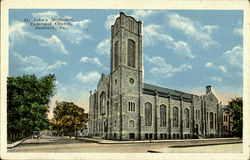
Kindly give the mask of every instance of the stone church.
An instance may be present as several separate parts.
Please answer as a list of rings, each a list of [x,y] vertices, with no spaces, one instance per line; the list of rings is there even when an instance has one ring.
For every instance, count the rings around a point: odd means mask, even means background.
[[[166,139],[202,138],[211,137],[221,137],[223,133],[223,114],[222,105],[215,96],[212,91],[210,86],[206,86],[204,95],[197,95],[144,83],[143,81],[142,50],[142,21],[136,21],[133,17],[128,16],[121,12],[119,17],[116,19],[115,24],[111,26],[111,62],[110,75],[106,75],[102,74],[96,90],[90,92],[89,103],[89,137],[100,137],[105,139],[124,140]]]

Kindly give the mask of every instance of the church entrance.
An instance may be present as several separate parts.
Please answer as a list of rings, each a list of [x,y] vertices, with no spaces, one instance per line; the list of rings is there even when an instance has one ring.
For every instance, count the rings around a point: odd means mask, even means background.
[[[129,133],[129,139],[131,140],[135,140],[135,134],[133,133]]]
[[[197,137],[198,135],[199,127],[197,123],[196,126],[196,132],[195,130]]]

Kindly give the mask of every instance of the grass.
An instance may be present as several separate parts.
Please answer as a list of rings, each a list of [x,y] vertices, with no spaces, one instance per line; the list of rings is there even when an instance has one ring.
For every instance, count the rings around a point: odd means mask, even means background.
[[[26,137],[21,137],[19,138],[14,139],[16,140],[10,139],[7,140],[7,144],[11,144],[24,138]]]

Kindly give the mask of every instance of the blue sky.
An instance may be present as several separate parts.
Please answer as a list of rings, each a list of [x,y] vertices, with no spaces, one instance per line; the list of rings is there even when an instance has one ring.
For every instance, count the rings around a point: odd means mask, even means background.
[[[237,96],[242,96],[243,84],[243,72],[242,68],[243,58],[243,38],[242,34],[243,12],[239,10],[51,10],[29,10],[11,9],[9,12],[9,76],[21,76],[24,74],[35,74],[39,77],[52,73],[56,74],[56,94],[52,100],[51,105],[53,108],[56,100],[61,101],[71,101],[88,111],[88,103],[89,91],[95,89],[102,73],[110,74],[110,28],[121,11],[125,12],[125,14],[130,15],[143,22],[143,52],[144,74],[144,82],[200,95],[205,93],[205,85],[211,85],[215,94],[223,104],[227,104],[228,100]],[[62,30],[36,29],[24,20],[26,18],[31,21],[35,18],[47,18],[50,22],[51,17],[66,18],[73,18],[71,25]]]

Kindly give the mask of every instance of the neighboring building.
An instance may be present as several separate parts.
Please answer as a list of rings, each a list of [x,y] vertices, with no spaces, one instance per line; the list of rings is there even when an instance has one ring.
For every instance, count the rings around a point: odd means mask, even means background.
[[[224,135],[225,137],[229,137],[233,136],[233,117],[234,117],[232,113],[232,110],[227,106],[223,106],[223,121]]]
[[[143,83],[142,48],[142,22],[136,21],[133,17],[128,16],[121,12],[115,23],[111,28],[111,70],[110,75],[106,75],[102,74],[96,90],[90,93],[89,104],[89,114],[90,118],[89,125],[89,136],[97,136],[108,139],[123,140],[158,139],[198,138],[211,137],[222,137],[223,129],[223,112],[221,104],[212,92],[211,86],[207,86],[205,94],[200,96],[157,86],[145,83]]]

